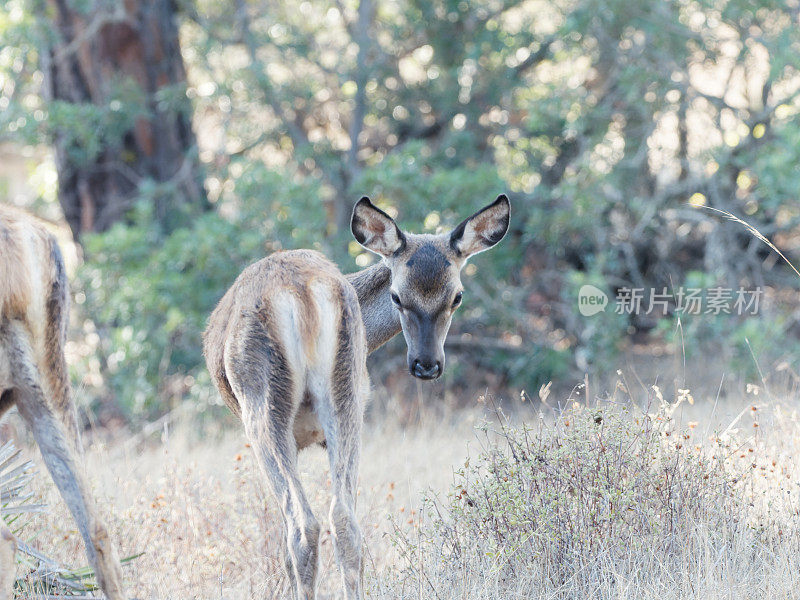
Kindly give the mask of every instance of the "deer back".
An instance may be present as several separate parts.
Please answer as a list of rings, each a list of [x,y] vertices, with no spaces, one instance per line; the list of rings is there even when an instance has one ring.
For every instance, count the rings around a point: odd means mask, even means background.
[[[62,256],[56,240],[44,225],[29,215],[7,206],[0,206],[0,321],[13,320],[22,324],[29,336],[29,342],[44,384],[48,387],[48,395],[58,406],[69,404],[69,387],[63,350],[66,339],[69,304],[68,284]]]
[[[316,368],[327,369],[334,359],[339,324],[345,309],[358,329],[346,333],[362,358],[366,353],[366,342],[357,294],[334,264],[317,252],[308,249],[276,253],[249,266],[239,276],[211,314],[204,336],[204,352],[209,370],[225,402],[234,413],[240,414],[240,408],[229,379],[226,364],[226,354],[230,354],[232,345],[253,346],[252,365],[239,364],[239,369],[252,368],[258,376],[259,363],[273,354],[280,355],[290,373],[314,372]]]

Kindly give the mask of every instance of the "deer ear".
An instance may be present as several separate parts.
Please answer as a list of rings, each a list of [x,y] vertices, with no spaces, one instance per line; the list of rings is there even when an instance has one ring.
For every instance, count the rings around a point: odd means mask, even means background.
[[[450,245],[459,257],[467,258],[472,255],[486,250],[497,244],[505,235],[509,227],[510,213],[510,204],[506,195],[501,193],[493,203],[485,207],[458,225],[450,234]]]
[[[372,204],[367,196],[360,199],[354,208],[351,220],[351,230],[356,240],[365,248],[377,254],[387,257],[391,256],[405,247],[405,237],[392,218],[387,214]]]

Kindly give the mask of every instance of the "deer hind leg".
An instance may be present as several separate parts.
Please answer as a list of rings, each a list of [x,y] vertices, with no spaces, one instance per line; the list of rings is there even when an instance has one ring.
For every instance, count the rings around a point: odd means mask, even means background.
[[[72,443],[80,460],[83,456],[83,450],[78,422],[76,406],[71,393],[68,371],[64,355],[64,348],[66,343],[70,300],[67,278],[61,253],[55,240],[50,239],[51,258],[54,272],[45,305],[47,313],[45,335],[46,374],[48,379],[52,406],[64,425],[68,441]]]
[[[362,599],[362,579],[363,571],[361,534],[355,512],[363,414],[363,409],[367,399],[368,385],[366,374],[365,359],[353,345],[353,337],[340,337],[332,380],[328,379],[327,391],[316,394],[315,405],[320,422],[325,434],[331,472],[332,494],[329,516],[337,562],[340,570],[345,600]]]
[[[303,395],[289,367],[284,352],[260,326],[254,326],[229,343],[225,359],[225,368],[233,391],[241,408],[241,416],[246,434],[254,451],[256,459],[279,503],[285,528],[287,573],[296,598],[306,600],[314,599],[318,556],[319,524],[314,516],[301,484],[297,466],[297,450],[293,432],[293,421]]]
[[[7,528],[0,526],[0,600],[12,600],[13,596],[13,589],[15,581],[15,564],[16,542],[14,537]]]
[[[332,487],[332,496],[329,517],[337,561],[341,575],[345,598],[349,600],[356,600],[362,597],[361,587],[363,566],[362,559],[361,534],[355,514],[361,428],[361,416],[360,407],[356,410],[349,410],[355,402],[347,402],[347,407],[332,407],[332,418],[322,417],[321,422],[325,430],[330,464]]]
[[[100,586],[110,600],[120,600],[124,598],[120,564],[105,525],[99,517],[82,469],[77,462],[73,445],[66,438],[64,425],[48,403],[40,385],[38,372],[34,366],[24,335],[19,332],[15,335],[0,336],[0,344],[5,341],[15,377],[14,399],[20,414],[31,429],[48,470],[61,495],[71,512],[84,541],[88,559],[95,571]]]
[[[279,501],[285,529],[287,555],[286,560],[287,573],[298,600],[314,599],[315,583],[318,561],[318,545],[320,526],[314,515],[303,490],[296,464],[296,448],[291,426],[286,427],[276,426],[274,411],[266,406],[259,410],[251,411],[246,401],[242,413],[246,433],[255,452],[256,459],[268,480],[275,496]],[[272,405],[276,398],[269,397],[266,404]]]
[[[62,424],[47,405],[40,391],[27,390],[20,393],[17,404],[21,415],[30,427],[41,452],[44,461],[64,501],[72,513],[85,544],[87,556],[96,573],[99,585],[111,600],[124,599],[120,563],[104,522],[99,517],[82,470],[77,464],[72,446],[65,438]]]
[[[362,598],[361,588],[363,565],[362,561],[361,534],[355,514],[360,439],[360,427],[355,425],[354,421],[348,420],[345,428],[340,420],[342,416],[341,412],[336,419],[339,436],[334,443],[327,442],[330,463],[332,486],[332,497],[329,514],[330,524],[338,566],[341,574],[344,596],[347,600],[356,600]],[[333,436],[326,436],[329,441]]]

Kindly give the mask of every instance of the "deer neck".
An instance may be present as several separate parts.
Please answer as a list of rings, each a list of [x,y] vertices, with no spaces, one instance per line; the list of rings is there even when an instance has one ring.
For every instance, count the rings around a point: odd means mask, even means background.
[[[345,276],[356,290],[365,327],[368,347],[368,353],[372,352],[400,332],[401,328],[399,317],[392,304],[390,295],[391,277],[391,270],[382,261],[360,271]]]

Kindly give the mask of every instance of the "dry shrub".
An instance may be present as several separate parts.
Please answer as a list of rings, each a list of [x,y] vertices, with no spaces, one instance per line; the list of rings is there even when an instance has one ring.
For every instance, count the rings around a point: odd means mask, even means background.
[[[746,597],[789,597],[797,589],[800,558],[797,484],[787,463],[786,471],[776,458],[781,454],[759,435],[757,409],[745,410],[733,425],[720,432],[710,432],[692,423],[680,425],[676,408],[691,397],[686,391],[673,405],[663,401],[655,387],[649,410],[606,402],[590,409],[577,404],[547,420],[543,416],[536,425],[513,427],[499,414],[499,425],[484,425],[481,430],[481,453],[455,474],[455,485],[446,499],[428,499],[419,531],[397,530],[396,543],[406,563],[393,582],[384,581],[377,587],[382,596],[438,598],[541,597],[555,598]]]

